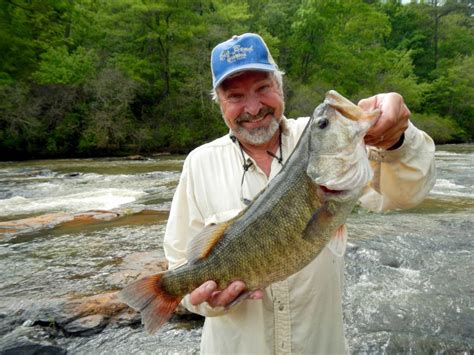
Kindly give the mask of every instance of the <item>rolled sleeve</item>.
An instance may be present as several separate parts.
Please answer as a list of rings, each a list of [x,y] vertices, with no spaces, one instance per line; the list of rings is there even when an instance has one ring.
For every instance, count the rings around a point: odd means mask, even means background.
[[[380,211],[409,208],[416,206],[424,199],[434,185],[436,176],[434,159],[435,147],[433,140],[424,132],[418,129],[410,122],[405,134],[404,144],[396,150],[386,150],[370,147],[368,153],[374,173],[374,177],[371,183],[360,200],[362,206],[371,210]]]

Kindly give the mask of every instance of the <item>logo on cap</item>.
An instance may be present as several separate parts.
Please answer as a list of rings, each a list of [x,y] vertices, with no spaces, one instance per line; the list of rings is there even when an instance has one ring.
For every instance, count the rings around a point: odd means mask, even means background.
[[[221,52],[219,57],[221,61],[226,61],[229,63],[234,63],[235,61],[244,59],[247,57],[247,53],[249,53],[253,52],[253,45],[248,47],[243,47],[239,45],[234,45],[231,49],[227,50],[224,50]]]

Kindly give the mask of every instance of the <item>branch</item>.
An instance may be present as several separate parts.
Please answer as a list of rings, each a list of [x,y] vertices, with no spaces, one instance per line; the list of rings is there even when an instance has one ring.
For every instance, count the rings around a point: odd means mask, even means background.
[[[11,5],[15,6],[22,9],[26,11],[34,12],[35,11],[31,8],[26,7],[13,2],[12,0],[7,0],[7,2]]]

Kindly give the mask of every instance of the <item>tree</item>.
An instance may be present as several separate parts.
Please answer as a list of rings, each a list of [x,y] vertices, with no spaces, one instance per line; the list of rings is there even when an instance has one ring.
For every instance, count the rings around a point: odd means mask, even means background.
[[[70,2],[66,0],[45,1],[35,0],[26,1],[22,0],[6,0],[0,4],[0,18],[3,25],[0,31],[0,71],[14,78],[26,78],[37,67],[37,57],[50,48],[68,44],[68,39],[66,30],[72,7]]]
[[[454,12],[461,12],[468,13],[467,9],[468,3],[467,1],[463,1],[447,0],[443,1],[439,0],[430,0],[428,4],[432,6],[428,10],[428,12],[433,21],[434,25],[433,44],[433,55],[434,69],[436,69],[438,65],[439,57],[439,40],[441,28],[441,22],[442,18]]]
[[[434,1],[404,5],[399,1],[381,1],[269,0],[125,0],[121,1],[61,0],[4,0],[0,7],[0,149],[18,157],[108,154],[162,150],[183,153],[228,131],[217,107],[209,98],[211,83],[209,56],[215,44],[236,34],[252,31],[260,33],[267,43],[276,61],[286,73],[285,84],[287,111],[290,116],[309,115],[328,89],[336,89],[353,100],[379,92],[398,91],[404,96],[412,111],[423,111],[437,120],[451,117],[467,131],[472,130],[472,81],[470,77],[474,44],[472,1],[460,0]]]
[[[451,116],[466,132],[469,139],[474,139],[474,56],[458,57],[455,61],[445,60],[440,62],[438,73],[438,77],[433,83],[432,90],[427,94],[425,111],[436,112],[444,116]]]
[[[297,106],[301,107],[302,102],[311,102],[313,107],[328,89],[333,88],[355,100],[380,92],[395,90],[401,92],[407,99],[412,107],[418,107],[421,103],[422,94],[426,87],[417,83],[417,78],[413,71],[413,66],[409,50],[387,49],[385,44],[391,33],[391,25],[388,15],[378,7],[361,1],[339,2],[330,2],[313,0],[304,2],[298,10],[293,27],[294,59],[289,71],[292,81],[288,107],[290,113],[305,114],[299,110],[294,110]],[[306,116],[310,111],[306,107]],[[308,96],[311,92],[313,97]]]
[[[89,152],[119,150],[125,142],[131,131],[132,125],[132,117],[129,104],[133,101],[135,93],[135,83],[131,80],[125,77],[121,72],[111,69],[104,69],[99,75],[86,86],[86,93],[92,98],[89,102],[90,107],[83,132],[79,144],[80,151]]]
[[[92,78],[95,74],[97,58],[93,50],[87,50],[80,46],[70,54],[65,46],[54,48],[50,48],[41,55],[41,59],[38,70],[31,75],[39,84],[61,84],[78,85],[83,84]]]

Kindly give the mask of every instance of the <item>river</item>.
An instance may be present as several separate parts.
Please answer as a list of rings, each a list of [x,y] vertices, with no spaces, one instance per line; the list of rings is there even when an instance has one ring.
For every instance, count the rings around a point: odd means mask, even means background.
[[[111,211],[120,217],[85,223],[20,224],[16,229],[0,227],[0,350],[20,339],[57,347],[71,353],[198,353],[202,320],[176,320],[167,324],[154,336],[147,336],[141,327],[109,326],[99,333],[85,337],[73,337],[47,332],[17,315],[27,310],[38,309],[52,300],[98,294],[118,288],[111,278],[128,254],[154,250],[159,258],[163,253],[161,247],[165,225],[172,197],[182,169],[183,156],[160,156],[144,160],[108,159],[49,160],[18,162],[0,162],[0,222],[12,222],[40,216],[52,216],[62,219],[88,211]],[[474,200],[474,145],[446,145],[437,147],[437,176],[436,185],[426,200],[415,209],[377,214],[357,208],[349,219],[350,245],[346,254],[344,313],[347,338],[352,353],[474,353],[474,264],[473,260]]]

